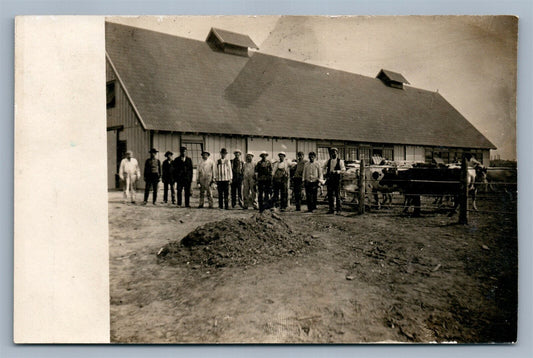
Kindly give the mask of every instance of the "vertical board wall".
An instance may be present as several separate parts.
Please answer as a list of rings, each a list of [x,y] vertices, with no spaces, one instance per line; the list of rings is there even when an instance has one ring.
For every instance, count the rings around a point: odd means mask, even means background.
[[[144,162],[149,156],[148,152],[150,148],[150,132],[143,129],[141,124],[128,98],[108,61],[106,59],[106,77],[107,81],[116,80],[115,89],[115,107],[107,109],[107,127],[123,126],[123,130],[119,131],[119,140],[126,140],[127,150],[133,151],[133,157],[137,159],[142,173],[144,169]],[[144,188],[144,183],[141,179],[138,183],[138,188]],[[113,163],[108,162],[108,166],[113,166]],[[108,147],[108,151],[113,149]],[[108,158],[112,156],[110,154]]]

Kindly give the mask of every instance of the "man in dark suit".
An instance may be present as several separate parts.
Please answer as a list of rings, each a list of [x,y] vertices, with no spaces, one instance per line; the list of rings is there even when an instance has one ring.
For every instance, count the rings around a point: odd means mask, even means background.
[[[177,205],[180,206],[182,205],[182,193],[184,190],[185,200],[185,207],[190,207],[189,201],[190,199],[192,178],[193,176],[193,166],[191,158],[186,156],[187,152],[187,147],[180,147],[180,156],[176,158],[173,162],[174,175],[174,179],[177,185]]]
[[[156,157],[158,150],[153,147],[149,152],[151,157],[146,160],[144,168],[144,179],[146,183],[144,197],[143,205],[146,205],[149,195],[150,189],[154,190],[153,191],[153,204],[156,205],[158,186],[159,181],[161,176],[161,165],[160,161]]]
[[[162,179],[164,186],[164,195],[163,202],[166,203],[168,202],[168,191],[170,188],[172,204],[175,204],[175,200],[174,183],[173,173],[172,158],[173,154],[171,151],[167,151],[165,154],[166,159],[163,161],[162,168]]]

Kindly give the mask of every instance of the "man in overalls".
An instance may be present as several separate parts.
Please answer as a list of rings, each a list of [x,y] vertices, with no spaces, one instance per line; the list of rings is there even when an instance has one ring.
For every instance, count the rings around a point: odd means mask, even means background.
[[[272,166],[271,162],[266,159],[268,155],[267,151],[263,151],[260,155],[261,159],[256,165],[255,170],[258,188],[258,197],[259,211],[262,212],[266,209],[269,209],[271,204],[272,180]]]
[[[205,150],[202,154],[202,161],[198,164],[197,173],[197,182],[199,186],[200,190],[199,204],[199,208],[204,208],[204,196],[208,196],[207,197],[209,208],[213,208],[213,199],[211,190],[211,186],[214,182],[214,178],[215,166],[213,161],[209,159],[210,153]]]
[[[256,190],[255,167],[253,160],[254,154],[250,152],[247,153],[243,169],[243,191],[244,209],[247,209],[249,207],[257,208],[256,195]]]
[[[234,151],[234,157],[231,161],[232,172],[231,193],[231,205],[233,209],[237,204],[243,208],[242,190],[243,176],[243,170],[244,162],[240,159],[242,152],[238,149]]]

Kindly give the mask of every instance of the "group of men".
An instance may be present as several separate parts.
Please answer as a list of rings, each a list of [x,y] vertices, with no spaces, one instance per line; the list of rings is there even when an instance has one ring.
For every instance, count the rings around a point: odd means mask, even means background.
[[[306,194],[307,211],[312,212],[317,209],[317,198],[320,185],[326,184],[330,215],[341,211],[340,188],[342,174],[345,170],[344,161],[338,158],[338,148],[329,148],[330,157],[324,165],[318,164],[316,152],[310,152],[306,161],[304,152],[298,152],[296,160],[291,163],[287,160],[285,151],[278,153],[278,160],[272,162],[267,159],[268,153],[264,151],[260,153],[260,161],[253,163],[254,153],[248,152],[243,162],[241,150],[234,150],[234,159],[229,159],[227,150],[222,148],[218,159],[214,161],[210,159],[211,154],[206,150],[201,153],[202,159],[197,167],[197,183],[200,192],[199,208],[203,208],[206,200],[209,208],[213,208],[214,204],[211,186],[215,183],[218,193],[218,208],[228,210],[231,195],[231,208],[238,206],[244,209],[253,208],[262,211],[276,207],[281,211],[286,211],[289,203],[289,188],[292,182],[295,210],[301,211],[303,189]],[[173,160],[173,153],[168,150],[165,154],[165,159],[162,164],[156,156],[158,152],[154,147],[150,151],[150,157],[146,160],[144,168],[144,179],[146,183],[143,204],[146,205],[152,189],[152,204],[157,205],[158,182],[163,181],[163,202],[168,203],[168,191],[170,191],[172,204],[180,206],[190,207],[191,188],[193,177],[193,164],[191,158],[187,156],[187,147],[181,147],[179,156]],[[124,184],[124,203],[130,196],[132,203],[135,203],[135,185],[140,176],[140,171],[137,160],[132,157],[132,152],[128,150],[120,165],[119,175]]]

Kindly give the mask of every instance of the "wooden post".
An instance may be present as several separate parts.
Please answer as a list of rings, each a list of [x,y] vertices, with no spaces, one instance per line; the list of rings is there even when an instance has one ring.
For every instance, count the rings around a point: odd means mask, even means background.
[[[459,197],[460,210],[459,217],[459,224],[468,225],[468,165],[467,160],[465,156],[463,156],[461,166],[461,176],[460,181],[461,181]]]
[[[366,184],[365,179],[365,160],[361,158],[360,165],[360,169],[358,181],[359,196],[358,197],[359,204],[358,213],[361,215],[365,213],[365,189]]]

